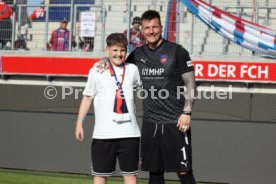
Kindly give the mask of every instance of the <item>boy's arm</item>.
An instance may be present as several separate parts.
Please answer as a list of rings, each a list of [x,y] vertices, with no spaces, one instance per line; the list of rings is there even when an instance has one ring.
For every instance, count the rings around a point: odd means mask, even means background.
[[[142,83],[140,76],[139,71],[136,65],[135,68],[135,81],[134,86],[135,84],[136,89],[138,89],[138,90],[143,88]]]
[[[87,82],[85,88],[83,92],[83,97],[80,105],[78,117],[76,123],[75,136],[78,141],[82,141],[84,137],[84,133],[82,123],[83,125],[83,121],[89,110],[91,103],[94,98],[96,94],[96,81],[95,70],[91,69],[90,70],[88,76]]]
[[[82,141],[84,137],[83,122],[83,121],[87,114],[89,110],[91,103],[93,99],[92,97],[88,96],[83,96],[80,106],[79,111],[78,117],[76,123],[75,136],[78,141]]]

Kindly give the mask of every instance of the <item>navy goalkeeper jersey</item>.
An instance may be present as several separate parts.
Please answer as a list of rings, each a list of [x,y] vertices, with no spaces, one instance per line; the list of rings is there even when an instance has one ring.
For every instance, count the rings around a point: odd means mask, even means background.
[[[135,63],[138,67],[143,85],[143,89],[144,93],[139,93],[138,97],[143,98],[143,122],[160,123],[177,123],[178,118],[182,112],[184,106],[185,100],[183,93],[184,89],[183,90],[184,83],[181,77],[183,73],[189,72],[194,70],[188,51],[180,45],[164,40],[157,48],[153,49],[146,45],[136,48],[128,57],[126,62]]]

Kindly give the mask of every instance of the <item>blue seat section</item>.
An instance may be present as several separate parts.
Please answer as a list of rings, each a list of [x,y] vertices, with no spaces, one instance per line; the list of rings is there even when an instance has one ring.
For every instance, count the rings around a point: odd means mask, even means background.
[[[70,21],[71,17],[70,18],[70,13],[71,7],[60,7],[56,6],[58,7],[49,7],[49,21],[58,21],[65,17]],[[50,4],[71,4],[71,0],[50,0]],[[95,4],[95,0],[74,0],[74,4]],[[77,10],[77,21],[79,18],[79,14],[80,12],[89,10],[89,7],[78,7]]]

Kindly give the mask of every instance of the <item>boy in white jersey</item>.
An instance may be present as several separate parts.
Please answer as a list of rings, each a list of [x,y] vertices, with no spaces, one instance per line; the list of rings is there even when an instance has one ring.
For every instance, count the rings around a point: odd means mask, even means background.
[[[78,118],[76,122],[75,136],[77,140],[82,141],[84,137],[83,122],[84,118],[89,110],[92,100],[94,105],[95,117],[95,125],[92,138],[91,154],[92,158],[92,175],[94,175],[94,184],[106,184],[107,177],[113,175],[115,172],[116,159],[118,159],[122,175],[123,175],[125,184],[137,184],[137,180],[136,176],[138,172],[140,131],[136,121],[135,112],[133,93],[133,87],[141,85],[138,68],[133,64],[126,64],[125,61],[127,50],[127,46],[128,42],[125,36],[121,33],[111,33],[106,40],[107,44],[106,51],[110,65],[109,69],[102,73],[98,73],[95,68],[91,68],[86,86],[83,92],[83,98],[80,106]]]

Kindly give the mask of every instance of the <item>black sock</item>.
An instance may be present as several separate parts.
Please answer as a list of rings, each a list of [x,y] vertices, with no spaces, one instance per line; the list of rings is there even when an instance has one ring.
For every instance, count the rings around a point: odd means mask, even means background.
[[[164,176],[164,172],[150,172],[149,180],[149,184],[165,184]]]
[[[195,178],[194,177],[192,173],[190,172],[186,174],[178,174],[179,179],[181,184],[196,184]]]

